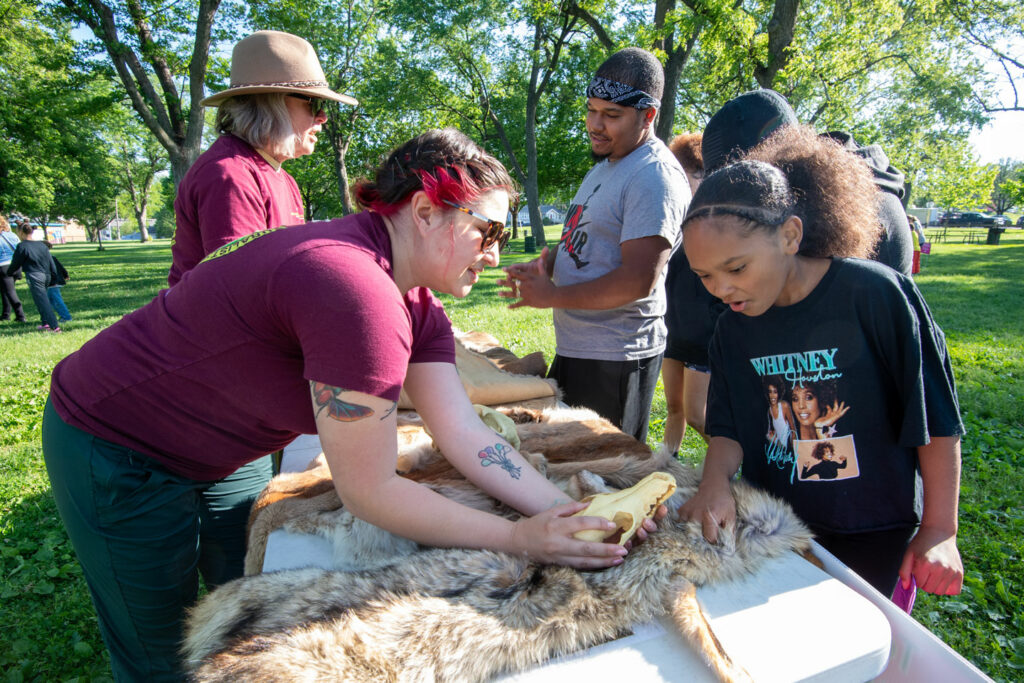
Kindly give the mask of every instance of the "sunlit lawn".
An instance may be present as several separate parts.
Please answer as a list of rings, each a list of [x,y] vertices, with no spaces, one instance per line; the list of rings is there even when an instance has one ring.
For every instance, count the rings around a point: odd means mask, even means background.
[[[914,616],[996,680],[1019,680],[1024,662],[1024,577],[1021,569],[1024,532],[1024,314],[1024,233],[1009,229],[998,247],[961,243],[936,244],[917,281],[948,337],[968,432],[964,444],[960,543],[968,574],[964,594],[950,599],[920,595]],[[53,505],[39,447],[39,423],[53,365],[106,326],[150,299],[164,284],[170,259],[168,242],[116,244],[99,253],[92,244],[59,246],[55,251],[73,276],[63,294],[75,318],[62,336],[35,333],[34,309],[22,282],[19,291],[30,310],[31,325],[0,324],[0,623],[0,666],[7,681],[99,681],[109,677],[109,667],[85,586]],[[555,347],[549,312],[522,308],[511,312],[497,295],[498,270],[487,272],[465,300],[443,299],[456,327],[489,331],[519,355],[541,349],[549,360]],[[651,441],[663,433],[664,405],[659,389],[651,417]],[[683,456],[699,462],[704,443],[691,432],[684,443]],[[528,259],[520,238],[502,258],[505,263]],[[546,233],[556,238],[558,225]]]

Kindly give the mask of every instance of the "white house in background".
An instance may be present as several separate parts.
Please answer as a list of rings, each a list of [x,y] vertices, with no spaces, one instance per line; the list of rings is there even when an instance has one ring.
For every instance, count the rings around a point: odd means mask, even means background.
[[[550,221],[555,224],[564,222],[565,213],[557,207],[553,205],[543,205],[540,207],[542,218]],[[521,207],[518,214],[518,221],[520,225],[530,225],[530,218],[528,205],[524,203]]]

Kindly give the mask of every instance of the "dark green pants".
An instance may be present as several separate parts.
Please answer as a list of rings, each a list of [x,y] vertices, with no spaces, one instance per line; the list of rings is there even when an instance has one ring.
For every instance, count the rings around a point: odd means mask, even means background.
[[[200,572],[209,588],[242,575],[247,517],[253,501],[269,480],[272,470],[269,456],[244,466],[228,478],[215,482],[198,482],[173,473],[145,455],[98,438],[64,423],[48,401],[44,411],[42,443],[44,456],[58,510],[82,566],[99,619],[102,636],[110,653],[113,673],[117,681],[183,681],[179,654],[185,610],[196,601]]]

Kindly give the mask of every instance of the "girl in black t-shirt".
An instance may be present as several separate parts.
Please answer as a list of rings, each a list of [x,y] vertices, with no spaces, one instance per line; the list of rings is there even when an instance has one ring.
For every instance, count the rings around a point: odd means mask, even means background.
[[[826,547],[881,591],[891,592],[898,576],[905,589],[913,577],[922,589],[937,594],[957,594],[962,587],[963,567],[956,543],[962,425],[945,340],[912,281],[884,266],[861,260],[872,253],[880,233],[870,172],[860,161],[806,127],[790,126],[776,132],[741,159],[707,176],[696,193],[684,223],[683,245],[691,267],[709,291],[727,305],[711,344],[711,383],[706,426],[711,439],[698,493],[679,510],[683,518],[701,521],[706,539],[715,542],[719,528],[733,524],[737,513],[728,483],[741,467],[744,479],[789,501]],[[841,382],[841,399],[797,404],[808,396],[787,395],[797,416],[799,447],[807,455],[827,437],[842,459],[826,461],[824,448],[812,482],[798,476],[797,455],[766,443],[764,377],[781,375],[793,391],[831,380]],[[923,502],[915,496],[915,482],[923,484]]]

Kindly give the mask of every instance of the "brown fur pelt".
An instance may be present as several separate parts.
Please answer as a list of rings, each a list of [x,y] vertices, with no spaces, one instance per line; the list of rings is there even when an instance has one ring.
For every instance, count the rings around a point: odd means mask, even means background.
[[[673,474],[679,487],[668,503],[672,513],[646,542],[635,547],[622,565],[597,572],[534,564],[525,558],[487,551],[439,549],[421,550],[413,543],[360,523],[343,509],[316,512],[308,527],[334,540],[337,546],[360,547],[338,566],[365,567],[354,571],[304,569],[249,576],[222,586],[204,598],[189,615],[183,653],[195,681],[274,680],[345,681],[483,681],[499,673],[519,671],[553,657],[602,643],[627,633],[631,625],[667,614],[721,680],[744,680],[747,676],[722,650],[695,600],[695,586],[731,580],[756,569],[764,559],[809,548],[810,534],[787,505],[738,481],[733,485],[738,517],[736,527],[722,531],[717,546],[704,541],[699,524],[675,522],[675,509],[695,493],[700,473],[631,439],[620,441],[615,429],[588,410],[514,414],[525,447],[543,446],[544,456],[530,455],[531,462],[576,498],[607,488],[605,480],[617,488],[629,486],[656,468]],[[405,462],[424,484],[473,507],[513,516],[513,512],[476,490],[414,438],[410,449],[422,449]]]

